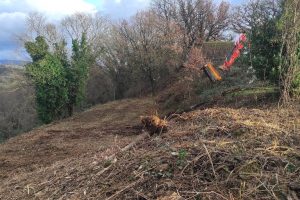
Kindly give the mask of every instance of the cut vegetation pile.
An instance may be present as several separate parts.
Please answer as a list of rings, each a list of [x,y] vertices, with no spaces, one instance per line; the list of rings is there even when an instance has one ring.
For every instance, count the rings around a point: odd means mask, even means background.
[[[295,199],[300,198],[300,118],[299,107],[295,106],[289,109],[279,109],[275,106],[259,109],[214,107],[173,116],[168,122],[168,132],[159,136],[147,137],[142,137],[142,131],[137,128],[135,118],[139,121],[138,113],[148,111],[151,106],[151,101],[139,100],[117,102],[101,106],[63,122],[45,127],[9,141],[0,148],[2,163],[4,158],[8,160],[14,148],[20,148],[13,153],[16,159],[26,158],[29,162],[38,156],[40,160],[37,165],[29,170],[22,165],[1,178],[0,191],[0,199],[158,199],[162,200],[197,199]],[[51,156],[58,155],[57,151],[45,151],[36,149],[29,155],[23,149],[34,148],[31,139],[35,138],[35,145],[42,142],[66,153],[58,159],[47,162]],[[123,148],[138,138],[139,142],[131,148]],[[1,173],[5,172],[5,164],[0,167]],[[103,112],[108,105],[110,111]],[[56,137],[50,141],[44,138]]]

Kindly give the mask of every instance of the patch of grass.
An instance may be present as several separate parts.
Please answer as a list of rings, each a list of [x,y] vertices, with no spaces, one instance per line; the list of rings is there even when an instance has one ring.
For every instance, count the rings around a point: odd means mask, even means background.
[[[259,95],[274,94],[278,94],[279,92],[279,91],[278,87],[270,86],[264,86],[266,87],[261,87],[247,88],[243,89],[240,91],[238,91],[231,94],[234,96],[242,96]]]
[[[180,168],[184,166],[186,162],[188,153],[185,149],[180,149],[178,153],[178,157],[177,164],[179,167]]]

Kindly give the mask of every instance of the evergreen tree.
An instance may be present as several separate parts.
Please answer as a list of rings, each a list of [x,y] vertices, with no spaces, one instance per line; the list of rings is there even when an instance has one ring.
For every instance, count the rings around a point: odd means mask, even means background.
[[[36,91],[37,106],[39,117],[43,123],[49,123],[54,120],[63,118],[67,116],[71,116],[75,107],[81,107],[85,98],[85,90],[89,72],[89,68],[93,62],[91,54],[91,50],[87,42],[86,35],[83,33],[81,40],[73,40],[72,53],[71,62],[68,58],[66,48],[66,43],[65,41],[55,44],[53,52],[51,52],[47,43],[44,38],[40,36],[36,38],[35,42],[26,42],[25,47],[31,57],[33,62],[27,65],[26,68],[27,72],[34,82]]]
[[[281,34],[277,27],[278,19],[270,19],[265,22],[259,26],[254,27],[251,31],[250,35],[251,43],[251,52],[252,60],[249,59],[256,72],[257,77],[262,80],[268,80],[274,83],[277,83],[279,79],[279,63],[280,59],[279,59],[281,44],[280,38]]]
[[[68,106],[67,104],[69,115],[72,115],[75,106],[82,106],[82,104],[85,98],[86,88],[87,78],[88,80],[89,69],[93,62],[92,56],[91,54],[91,50],[87,42],[86,34],[82,34],[82,37],[80,41],[76,39],[72,41],[72,56],[71,65],[66,68],[68,68],[67,72],[68,88]]]
[[[25,48],[32,58],[33,62],[26,66],[26,70],[29,76],[32,78],[35,85],[36,92],[37,108],[38,114],[41,121],[45,123],[49,123],[55,119],[59,119],[63,116],[65,107],[65,103],[68,97],[68,91],[66,87],[65,72],[64,68],[59,57],[50,53],[49,48],[44,38],[40,36],[36,38],[35,42],[28,42],[25,44]]]

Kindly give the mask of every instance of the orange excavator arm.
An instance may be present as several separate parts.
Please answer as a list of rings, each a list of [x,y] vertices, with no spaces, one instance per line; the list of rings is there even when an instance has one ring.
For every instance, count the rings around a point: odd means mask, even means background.
[[[232,51],[228,60],[227,57],[223,65],[219,67],[221,70],[225,71],[229,71],[232,66],[236,60],[240,55],[241,52],[244,47],[244,45],[243,43],[247,41],[247,38],[245,34],[243,33],[242,35],[241,33],[238,39],[235,43],[234,49]],[[221,75],[220,74],[214,66],[210,63],[207,63],[203,68],[203,69],[205,73],[212,82],[221,81],[222,79]]]
[[[222,78],[219,72],[215,69],[211,63],[209,63],[203,67],[203,70],[204,72],[212,82],[221,81],[222,79]]]

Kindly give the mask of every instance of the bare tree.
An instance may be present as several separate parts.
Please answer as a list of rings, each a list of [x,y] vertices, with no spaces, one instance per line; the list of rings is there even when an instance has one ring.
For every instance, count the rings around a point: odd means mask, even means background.
[[[216,10],[216,12],[208,13],[208,21],[207,25],[206,30],[208,30],[205,37],[206,37],[205,40],[208,41],[214,39],[212,40],[216,40],[222,38],[222,35],[224,31],[228,30],[230,22],[230,18],[229,11],[230,5],[226,2],[222,1],[217,8],[215,5],[208,4],[208,10],[213,11],[211,10]],[[198,12],[201,13],[203,12]]]
[[[47,42],[50,48],[54,49],[56,45],[65,42],[69,42],[75,39],[79,39],[82,37],[83,33],[87,35],[89,45],[91,46],[96,58],[103,50],[103,45],[104,39],[107,34],[108,30],[108,19],[102,17],[99,13],[93,14],[77,13],[66,17],[62,19],[61,23],[52,23],[48,22],[47,18],[41,13],[33,12],[28,14],[26,21],[27,30],[22,34],[15,37],[22,47],[24,43],[28,41],[32,41],[38,36],[43,36]]]
[[[102,16],[98,13],[94,14],[79,13],[75,13],[75,14],[65,17],[61,22],[61,27],[63,32],[65,36],[65,38],[69,38],[73,40],[76,39],[80,39],[82,36],[82,34],[86,34],[87,39],[89,44],[91,45],[93,49],[95,54],[97,54],[103,50],[103,47],[104,37],[108,32],[108,19]]]
[[[120,34],[123,39],[129,42],[128,44],[130,48],[129,51],[131,59],[132,58],[130,63],[140,71],[146,80],[148,80],[151,86],[152,95],[155,91],[155,80],[160,77],[156,77],[156,68],[155,61],[153,55],[158,52],[159,48],[163,45],[160,40],[159,30],[155,27],[157,18],[150,12],[143,12],[139,13],[133,18],[131,23],[124,21],[121,25],[120,30]]]
[[[62,40],[62,35],[59,31],[57,25],[48,22],[46,17],[41,13],[35,12],[33,12],[28,14],[28,16],[26,20],[27,29],[23,36],[22,35],[22,39],[26,41],[30,41],[34,40],[37,36],[42,36],[46,39],[49,44],[53,44],[58,42]]]
[[[247,3],[240,6],[235,7],[234,10],[231,24],[234,31],[239,32],[245,31],[248,32],[255,27],[264,24],[267,20],[276,18],[281,8],[279,5],[281,2],[281,0],[250,0]]]
[[[176,1],[177,0],[154,0],[152,1],[152,5],[153,11],[155,11],[157,13],[160,18],[167,19],[165,20],[169,22],[171,21],[175,18],[177,14]]]
[[[125,90],[123,82],[127,79],[127,85],[132,85],[127,89],[140,87],[140,91],[146,88],[151,88],[151,92],[154,93],[158,84],[165,80],[168,73],[172,65],[171,60],[175,60],[177,56],[175,45],[177,35],[170,32],[172,34],[166,34],[164,23],[153,11],[146,11],[137,13],[131,20],[125,20],[113,26],[109,39],[106,39],[107,49],[103,61],[105,66],[108,67],[113,80],[118,87],[116,89],[117,93]],[[124,73],[129,76],[124,77]]]
[[[100,60],[99,64],[108,74],[112,81],[113,87],[113,98],[118,99],[123,98],[126,90],[127,90],[130,83],[127,80],[128,76],[127,72],[129,71],[128,66],[128,60],[130,59],[129,54],[129,47],[128,42],[121,37],[119,33],[119,25],[111,24],[109,31],[109,34],[106,35],[104,44],[105,46],[105,52],[102,54],[100,54]],[[127,84],[124,83],[127,82]]]
[[[26,18],[26,23],[29,34],[33,34],[30,36],[35,37],[38,35],[43,35],[44,33],[44,29],[46,22],[46,18],[43,14],[36,12],[31,12],[33,13],[29,13],[27,19]]]
[[[182,36],[181,41],[183,49],[183,60],[187,60],[189,53],[195,44],[200,44],[204,41],[214,40],[222,38],[222,33],[228,29],[230,20],[229,8],[230,8],[229,4],[225,2],[221,2],[218,6],[211,0],[162,0],[164,1],[153,0],[152,6],[158,16],[165,19],[168,22],[172,21],[177,24],[180,28]]]

